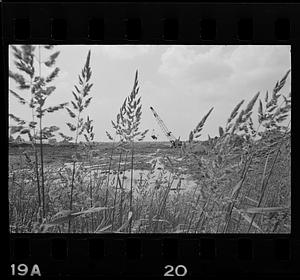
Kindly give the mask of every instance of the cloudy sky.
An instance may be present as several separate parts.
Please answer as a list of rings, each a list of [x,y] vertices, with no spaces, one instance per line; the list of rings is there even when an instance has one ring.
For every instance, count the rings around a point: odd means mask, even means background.
[[[136,68],[139,72],[139,83],[143,106],[141,128],[150,130],[145,140],[150,141],[153,129],[161,142],[167,140],[159,128],[149,108],[153,106],[175,136],[186,140],[190,132],[212,106],[214,108],[203,130],[202,140],[206,140],[208,135],[213,136],[218,135],[218,126],[224,125],[234,106],[243,99],[250,100],[259,90],[264,97],[266,90],[271,91],[278,79],[279,81],[291,66],[290,46],[229,46],[163,45],[151,46],[141,45],[87,46],[83,45],[71,46],[66,45],[54,47],[61,52],[55,64],[62,70],[54,82],[56,90],[50,97],[48,101],[49,106],[72,100],[72,92],[74,85],[78,83],[78,76],[85,62],[87,53],[91,49],[91,62],[93,86],[91,92],[93,99],[87,112],[94,121],[95,141],[107,141],[105,130],[113,132],[110,120],[115,120],[120,107],[132,88]],[[45,125],[55,125],[60,127],[63,133],[69,134],[65,122],[70,120],[66,111],[61,111],[50,115],[45,118]],[[9,111],[20,117],[30,120],[31,112],[10,95],[9,100]],[[14,82],[10,81],[10,88],[28,97],[30,93],[18,91]],[[290,76],[282,92],[290,92]],[[15,71],[10,49],[10,70]]]

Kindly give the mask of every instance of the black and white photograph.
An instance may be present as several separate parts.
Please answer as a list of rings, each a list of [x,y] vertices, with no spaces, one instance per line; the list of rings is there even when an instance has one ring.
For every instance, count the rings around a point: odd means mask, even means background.
[[[15,234],[21,233],[122,234],[214,234],[225,233],[246,234],[291,234],[291,45],[9,45],[8,138],[9,168],[8,181],[9,232]]]

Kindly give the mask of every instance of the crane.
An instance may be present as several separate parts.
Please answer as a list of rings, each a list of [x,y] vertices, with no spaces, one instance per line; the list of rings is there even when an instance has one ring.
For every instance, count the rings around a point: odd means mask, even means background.
[[[172,133],[166,126],[165,124],[154,109],[155,108],[151,107],[150,108],[158,124],[163,132],[171,143],[171,147],[181,147],[182,145],[182,141],[180,141],[180,137],[177,139]]]

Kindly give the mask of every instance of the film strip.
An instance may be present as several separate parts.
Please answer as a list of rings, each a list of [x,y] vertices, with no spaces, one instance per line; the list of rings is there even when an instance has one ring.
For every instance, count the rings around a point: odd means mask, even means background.
[[[274,277],[283,277],[287,274],[291,277],[297,277],[296,263],[287,270],[286,265],[292,263],[297,256],[291,254],[294,244],[286,237],[267,238],[255,237],[257,238],[242,237],[236,238],[227,236],[217,237],[185,238],[179,237],[134,237],[130,236],[121,238],[117,237],[73,237],[36,238],[13,238],[12,245],[11,261],[17,274],[19,264],[19,273],[25,274],[28,268],[28,274],[33,274],[51,277],[63,276],[70,277],[95,277],[136,278],[142,275],[146,277],[156,277],[172,275],[179,277],[185,276],[195,278],[201,276],[217,277],[232,272],[234,266],[237,275],[245,275],[245,277],[253,275],[270,275]]]
[[[177,277],[199,279],[204,276],[213,277],[221,277],[227,275],[234,277],[249,277],[296,278],[300,276],[299,265],[300,240],[296,214],[298,191],[294,186],[291,191],[292,209],[291,233],[287,234],[188,234],[180,233],[152,234],[105,233],[99,234],[9,233],[9,260],[8,275],[12,278],[31,276],[55,279],[91,278],[124,279]],[[251,4],[145,3],[141,4],[127,3],[15,3],[3,2],[2,7],[2,23],[4,52],[4,91],[8,93],[8,50],[10,45],[124,45],[128,44],[133,45],[291,45],[292,85],[293,91],[297,92],[298,87],[297,75],[299,71],[300,6],[295,4]],[[8,118],[8,97],[4,96],[4,119]]]

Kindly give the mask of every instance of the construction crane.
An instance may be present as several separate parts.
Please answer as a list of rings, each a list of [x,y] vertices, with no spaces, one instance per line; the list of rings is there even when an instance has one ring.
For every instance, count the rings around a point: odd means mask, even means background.
[[[171,147],[177,148],[182,146],[182,141],[180,141],[180,137],[177,139],[172,133],[166,126],[162,120],[154,109],[155,108],[151,107],[150,108],[158,124],[163,132],[166,136],[170,142],[171,143]]]

